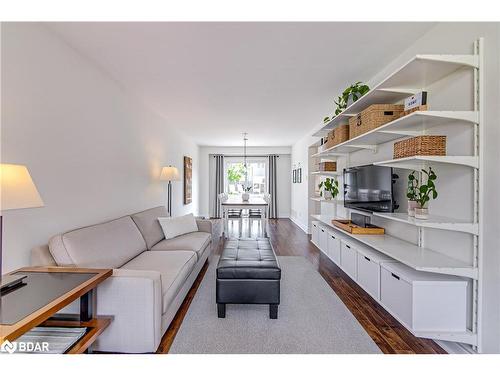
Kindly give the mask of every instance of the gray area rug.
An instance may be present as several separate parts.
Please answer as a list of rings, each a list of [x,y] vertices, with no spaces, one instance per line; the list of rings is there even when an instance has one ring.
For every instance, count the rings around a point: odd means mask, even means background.
[[[213,257],[205,276],[198,290],[170,349],[170,353],[184,354],[191,353],[209,353],[214,354],[239,353],[382,353],[377,346],[321,276],[305,258],[293,256],[278,257],[282,269],[281,298],[278,320],[269,319],[268,305],[227,305],[226,319],[217,318],[215,298],[215,271],[218,257]]]

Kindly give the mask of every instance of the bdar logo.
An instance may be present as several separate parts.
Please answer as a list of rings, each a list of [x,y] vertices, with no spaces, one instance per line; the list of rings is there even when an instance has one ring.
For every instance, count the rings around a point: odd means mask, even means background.
[[[0,352],[7,352],[10,354],[14,353],[16,350],[16,346],[17,346],[15,342],[13,343],[12,343],[8,340],[6,340],[0,347]]]

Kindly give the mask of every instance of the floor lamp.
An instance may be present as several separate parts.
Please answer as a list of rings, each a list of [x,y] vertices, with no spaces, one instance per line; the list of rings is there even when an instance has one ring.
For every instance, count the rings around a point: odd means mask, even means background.
[[[170,165],[169,166],[163,167],[161,171],[160,178],[161,181],[168,181],[167,196],[167,209],[170,217],[172,217],[172,187],[171,182],[174,181],[178,181],[180,180],[179,173],[177,168]]]
[[[2,223],[3,219],[2,215],[4,211],[18,209],[42,207],[44,204],[30,175],[27,168],[23,165],[5,164],[0,164],[0,193],[1,197],[0,210],[0,290],[9,288],[18,283],[22,278],[18,276],[7,276],[2,279],[2,244],[3,240],[2,235]]]

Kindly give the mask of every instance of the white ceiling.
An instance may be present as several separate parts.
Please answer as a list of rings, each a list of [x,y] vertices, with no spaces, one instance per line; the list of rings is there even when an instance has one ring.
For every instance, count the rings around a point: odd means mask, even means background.
[[[49,23],[50,27],[63,37],[67,42],[106,71],[132,94],[138,96],[180,130],[189,135],[200,145],[219,146],[241,145],[242,132],[249,132],[249,146],[288,146],[294,143],[322,121],[323,117],[333,111],[333,100],[344,87],[355,81],[366,81],[434,25],[433,23],[159,23],[107,23]]]

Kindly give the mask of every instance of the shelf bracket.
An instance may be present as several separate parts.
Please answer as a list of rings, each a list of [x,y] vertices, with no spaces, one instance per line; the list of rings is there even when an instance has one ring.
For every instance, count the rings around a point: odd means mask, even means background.
[[[376,91],[388,92],[405,94],[412,95],[413,95],[421,91],[422,91],[422,89],[416,88],[404,88],[392,87],[388,87],[386,88],[376,88]]]
[[[452,63],[459,65],[466,65],[471,67],[478,68],[479,66],[479,55],[448,55],[442,54],[444,55],[417,55],[415,59],[422,60]]]
[[[378,151],[378,146],[376,145],[346,145],[349,147],[363,149],[365,149],[372,150],[374,154],[375,153]]]
[[[410,131],[396,130],[392,131],[388,130],[381,130],[377,132],[379,133],[392,134],[406,136],[418,136],[422,134],[422,132],[416,131]]]

